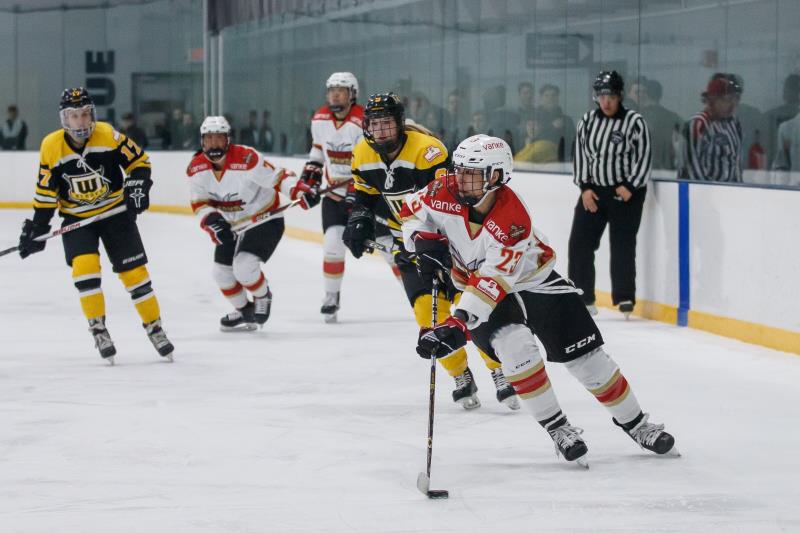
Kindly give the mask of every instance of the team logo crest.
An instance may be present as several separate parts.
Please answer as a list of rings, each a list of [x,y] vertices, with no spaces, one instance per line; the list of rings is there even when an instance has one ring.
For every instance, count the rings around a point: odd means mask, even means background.
[[[618,144],[622,142],[624,138],[622,133],[618,131],[615,131],[611,133],[610,139],[613,144]]]
[[[436,180],[431,183],[428,188],[428,196],[432,198],[436,196],[438,192],[443,186],[442,182],[438,180]]]
[[[436,146],[428,146],[423,156],[426,161],[431,162],[435,159],[442,154],[442,150]]]
[[[525,226],[522,225],[510,224],[509,235],[512,238],[517,238],[521,237],[525,234],[526,230]]]
[[[64,173],[64,178],[68,183],[70,188],[69,197],[75,201],[82,204],[93,204],[107,197],[110,191],[110,180],[104,177],[104,170],[102,166],[96,171],[91,171],[87,173],[74,175]]]
[[[395,179],[394,180],[393,171],[390,167],[386,173],[386,179],[384,185],[384,189],[389,190],[389,189],[393,188]]]

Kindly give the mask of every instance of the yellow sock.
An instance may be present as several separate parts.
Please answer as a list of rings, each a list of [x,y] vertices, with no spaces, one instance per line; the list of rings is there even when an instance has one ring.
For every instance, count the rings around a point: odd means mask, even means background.
[[[72,274],[73,282],[79,292],[81,308],[87,320],[98,318],[105,315],[105,307],[104,296],[101,287],[101,271],[99,254],[83,254],[72,259]]]
[[[160,318],[160,310],[159,305],[152,287],[148,272],[145,266],[143,265],[118,274],[120,279],[130,294],[136,308],[144,325]]]

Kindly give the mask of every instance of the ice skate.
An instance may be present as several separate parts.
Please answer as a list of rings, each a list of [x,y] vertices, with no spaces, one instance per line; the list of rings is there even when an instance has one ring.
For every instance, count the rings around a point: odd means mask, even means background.
[[[267,321],[270,315],[272,298],[271,290],[268,290],[267,294],[262,297],[254,298],[253,302],[255,323],[261,328]]]
[[[253,331],[257,329],[257,325],[254,312],[254,307],[253,303],[248,302],[245,306],[226,315],[220,319],[220,328],[222,332]]]
[[[156,320],[144,325],[148,337],[151,342],[160,355],[172,363],[173,360],[173,355],[174,347],[167,337],[165,332],[162,327],[160,318]]]
[[[102,358],[109,362],[110,365],[114,366],[114,357],[116,354],[116,350],[109,333],[105,326],[105,316],[100,317],[89,320],[89,330],[94,339],[95,345],[99,352]]]
[[[626,300],[619,303],[618,308],[620,312],[622,312],[626,320],[629,320],[629,318],[634,309],[634,302]]]
[[[641,419],[631,430],[626,430],[624,426],[620,424],[614,419],[614,423],[620,427],[638,444],[644,449],[651,451],[659,455],[666,455],[678,457],[681,455],[675,446],[675,440],[673,436],[664,430],[664,424],[654,424],[648,422],[649,414],[645,413],[641,415]]]
[[[504,375],[501,368],[497,368],[490,371],[496,388],[496,396],[498,401],[512,410],[520,410],[520,405],[519,400],[513,387],[507,380]]]
[[[474,381],[473,376],[469,368],[467,367],[463,373],[454,377],[456,384],[456,388],[452,393],[453,401],[461,405],[464,409],[469,410],[477,408],[481,405],[477,395],[477,387]]]
[[[326,323],[333,323],[337,322],[337,313],[339,308],[340,294],[339,292],[326,292],[320,311]]]
[[[588,469],[587,455],[588,449],[581,436],[583,429],[573,426],[564,418],[562,424],[556,427],[547,428],[548,433],[551,437],[555,445],[556,454],[561,456],[569,462],[574,462],[584,468]]]

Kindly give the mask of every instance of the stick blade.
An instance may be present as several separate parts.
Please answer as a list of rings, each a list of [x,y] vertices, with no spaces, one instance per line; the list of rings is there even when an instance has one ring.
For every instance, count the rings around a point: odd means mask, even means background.
[[[449,491],[445,490],[430,490],[430,479],[425,472],[420,472],[417,479],[417,488],[430,499],[449,499]]]

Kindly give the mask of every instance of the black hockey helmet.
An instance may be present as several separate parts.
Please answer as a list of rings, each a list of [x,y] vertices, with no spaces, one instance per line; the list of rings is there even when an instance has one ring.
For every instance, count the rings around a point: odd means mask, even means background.
[[[377,152],[383,154],[387,154],[393,152],[402,144],[404,136],[405,111],[403,103],[395,93],[390,92],[370,95],[364,109],[363,131],[365,139],[372,148]],[[383,141],[379,143],[369,131],[370,122],[375,119],[389,117],[394,118],[397,124],[398,136],[392,140]]]
[[[624,92],[624,82],[622,76],[616,71],[601,71],[596,77],[592,86],[595,100],[599,95],[618,95],[622,100]]]
[[[77,141],[83,141],[90,137],[94,129],[96,122],[96,108],[92,98],[86,89],[82,87],[68,88],[63,91],[60,99],[59,108],[59,113],[62,126],[67,133]],[[91,125],[86,128],[71,128],[67,119],[67,110],[74,109],[81,109],[83,108],[89,108],[91,115]]]

